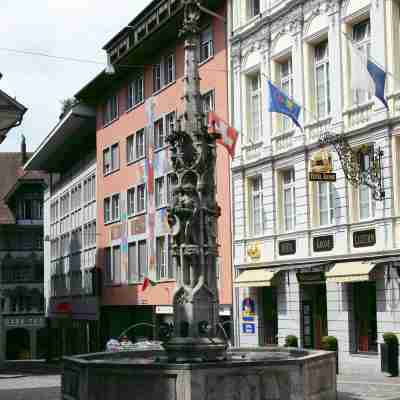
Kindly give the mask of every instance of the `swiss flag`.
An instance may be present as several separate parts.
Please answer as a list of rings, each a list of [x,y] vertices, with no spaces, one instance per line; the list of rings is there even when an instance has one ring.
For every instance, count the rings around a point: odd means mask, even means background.
[[[229,153],[232,158],[234,157],[235,147],[238,136],[238,132],[226,122],[220,118],[212,111],[208,113],[208,131],[210,134],[217,133],[222,136],[216,141],[223,145],[227,149]]]

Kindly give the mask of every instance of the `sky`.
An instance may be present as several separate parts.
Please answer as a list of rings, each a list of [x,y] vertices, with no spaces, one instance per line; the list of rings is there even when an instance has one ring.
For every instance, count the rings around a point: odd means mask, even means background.
[[[28,151],[34,151],[45,137],[57,123],[61,109],[61,101],[72,96],[103,69],[102,65],[64,61],[43,57],[15,53],[4,49],[9,49],[47,53],[52,55],[105,62],[107,56],[102,48],[106,42],[131,21],[152,0],[0,0],[0,72],[4,75],[0,82],[0,88],[28,108],[21,126],[13,129],[9,132],[6,139],[0,146],[0,152],[19,151],[21,135],[25,135]]]

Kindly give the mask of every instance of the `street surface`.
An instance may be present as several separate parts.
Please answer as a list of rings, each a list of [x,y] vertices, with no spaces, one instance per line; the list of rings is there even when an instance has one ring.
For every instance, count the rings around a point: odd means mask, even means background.
[[[351,357],[340,361],[340,373],[338,376],[338,400],[400,400],[400,377],[392,378],[384,376],[380,371],[380,359],[377,357],[372,358],[356,357]],[[60,400],[60,375],[35,375],[12,373],[0,374],[0,400]]]

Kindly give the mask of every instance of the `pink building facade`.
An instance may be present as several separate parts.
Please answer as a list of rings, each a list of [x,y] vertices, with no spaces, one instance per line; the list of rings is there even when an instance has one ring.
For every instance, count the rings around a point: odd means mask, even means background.
[[[174,127],[177,115],[182,113],[181,97],[183,93],[184,63],[184,43],[176,34],[182,17],[182,3],[170,0],[153,2],[104,47],[117,72],[113,75],[101,74],[78,93],[77,98],[96,106],[97,112],[97,231],[97,267],[102,270],[103,284],[101,300],[101,326],[103,339],[117,337],[125,330],[133,326],[127,333],[133,339],[143,336],[156,338],[160,322],[172,323],[172,300],[175,284],[175,276],[169,249],[169,230],[166,207],[170,204],[175,180],[170,161],[168,144],[165,139]],[[222,20],[206,16],[203,22],[204,28],[200,34],[200,70],[202,99],[204,111],[213,110],[223,119],[228,120],[226,28]],[[217,159],[217,195],[222,211],[218,227],[220,250],[218,262],[219,291],[221,308],[221,318],[229,332],[232,296],[231,257],[231,225],[229,155],[223,147],[219,147]],[[217,14],[225,15],[224,1],[213,1],[209,5]],[[143,291],[142,283],[145,276],[155,283]]]

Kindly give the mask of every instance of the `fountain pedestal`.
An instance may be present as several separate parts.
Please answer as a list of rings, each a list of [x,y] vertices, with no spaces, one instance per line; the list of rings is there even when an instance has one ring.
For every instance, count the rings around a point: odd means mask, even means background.
[[[188,363],[181,364],[166,362],[167,356],[161,351],[105,353],[66,358],[62,384],[63,400],[70,400],[209,400],[336,400],[336,375],[335,354],[331,352],[290,350],[277,348],[265,349],[253,349],[233,350],[232,360],[212,362]]]

